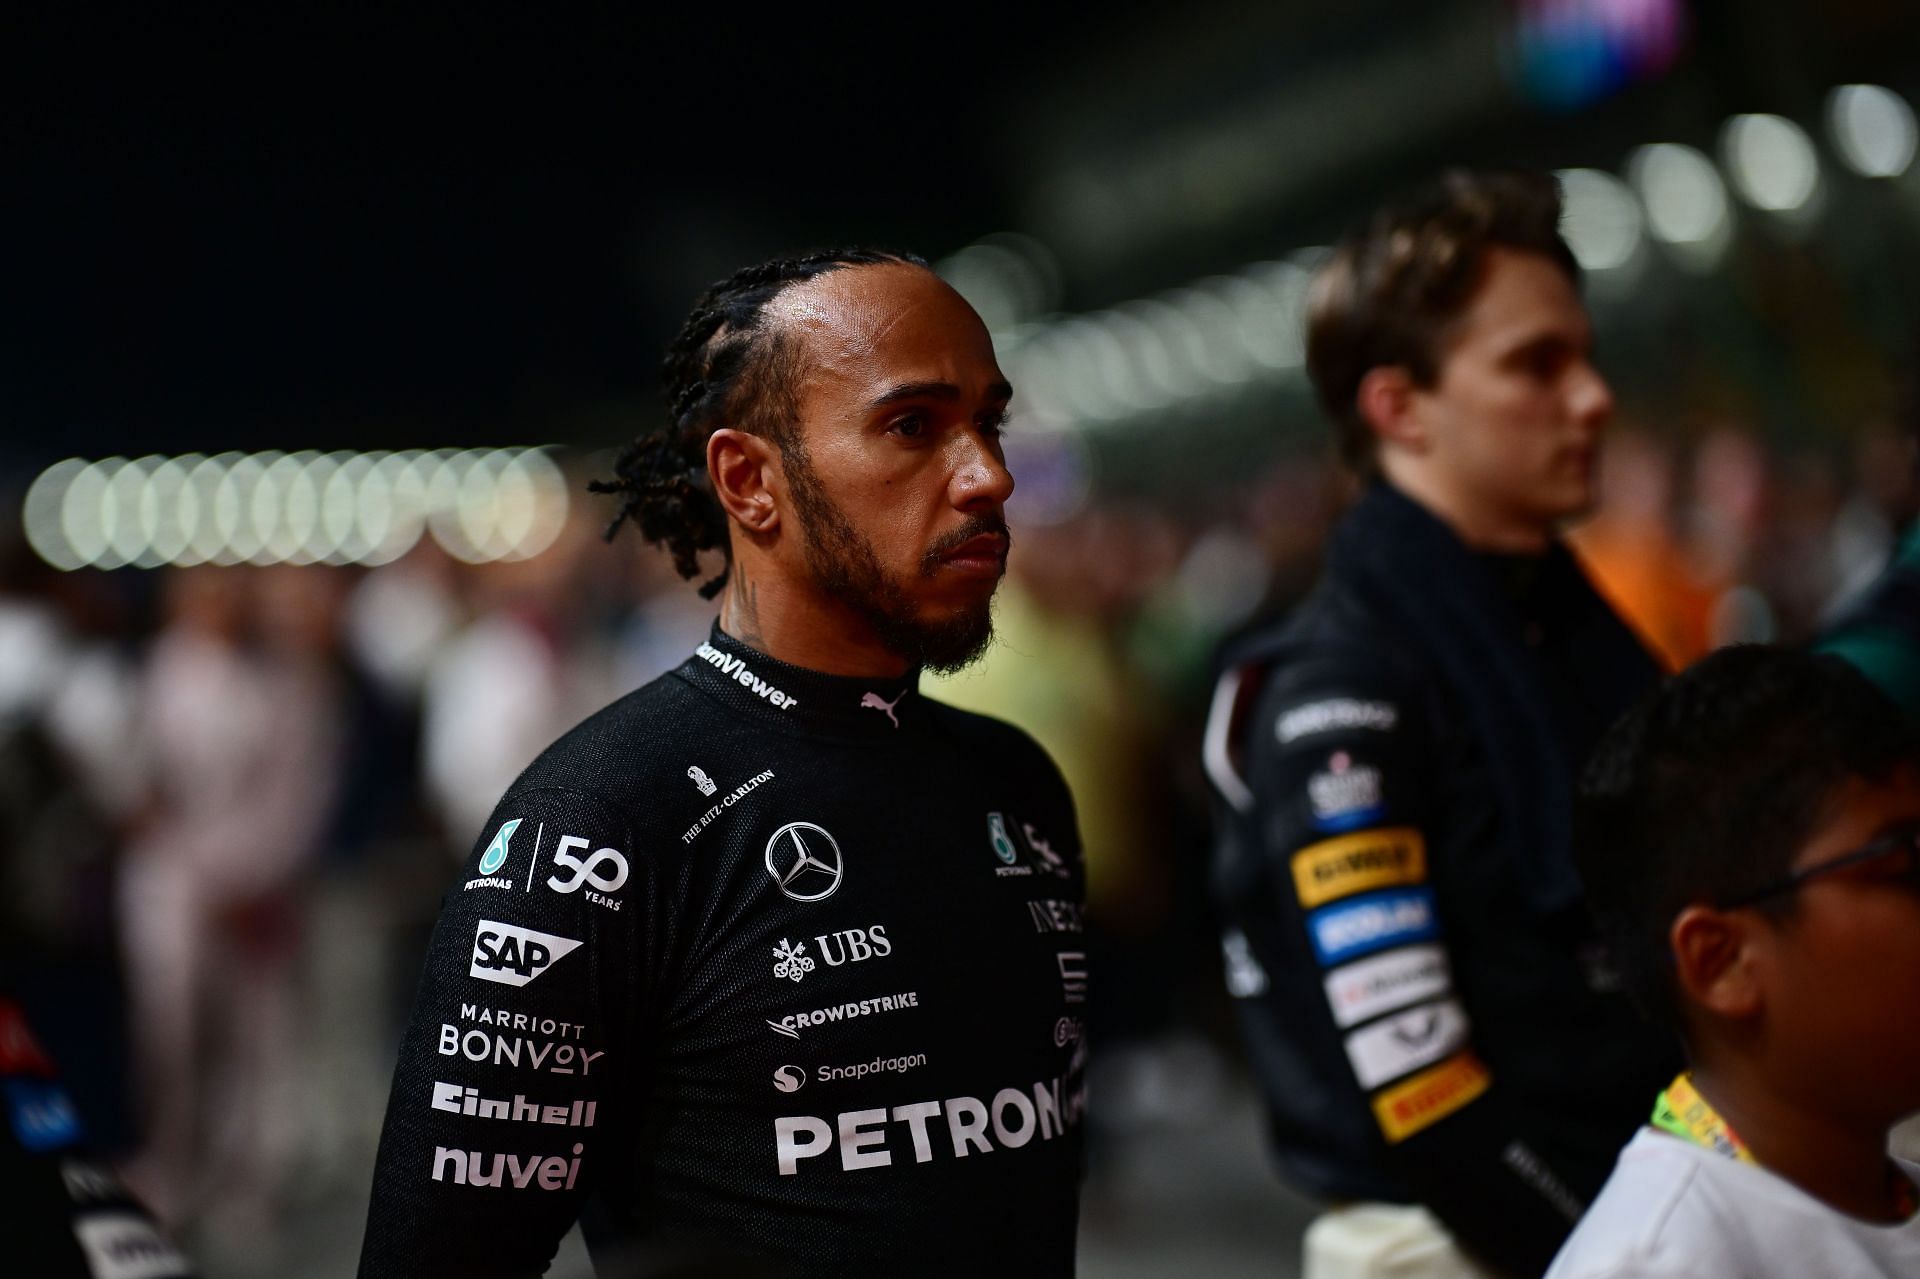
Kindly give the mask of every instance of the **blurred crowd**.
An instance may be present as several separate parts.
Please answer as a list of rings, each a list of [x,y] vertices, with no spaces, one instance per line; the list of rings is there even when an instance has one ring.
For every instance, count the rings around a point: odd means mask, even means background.
[[[365,1194],[396,1041],[440,895],[499,794],[538,750],[587,713],[682,661],[706,633],[714,608],[638,542],[601,543],[602,510],[581,502],[556,545],[526,562],[463,565],[426,540],[397,562],[373,569],[279,565],[57,574],[11,545],[0,575],[0,968],[64,1069],[94,1143],[122,1157],[129,1180],[217,1274],[272,1273],[287,1214],[316,1199]],[[1060,761],[1079,806],[1103,976],[1094,1022],[1106,1079],[1094,1121],[1112,1130],[1201,1104],[1235,1054],[1205,902],[1207,819],[1198,755],[1213,652],[1233,633],[1288,606],[1311,582],[1323,537],[1351,483],[1318,453],[1281,457],[1201,514],[1109,498],[1045,526],[1015,519],[1012,573],[997,604],[998,642],[980,666],[927,684],[934,695],[1020,723]],[[1733,640],[1804,639],[1877,572],[1916,509],[1911,436],[1901,424],[1868,424],[1838,443],[1778,445],[1728,422],[1687,433],[1625,422],[1615,428],[1602,470],[1603,507],[1573,538],[1602,587],[1673,666]]]

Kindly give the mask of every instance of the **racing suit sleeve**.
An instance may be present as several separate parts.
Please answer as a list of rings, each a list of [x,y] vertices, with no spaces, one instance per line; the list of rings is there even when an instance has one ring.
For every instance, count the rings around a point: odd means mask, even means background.
[[[498,1277],[541,1275],[588,1197],[630,1158],[648,965],[641,955],[653,916],[651,876],[619,814],[595,797],[558,787],[513,790],[497,807],[443,902],[388,1100],[359,1272],[362,1279],[432,1276]]]
[[[1313,1010],[1318,1018],[1286,1032],[1314,1041],[1300,1045],[1322,1076],[1366,1116],[1354,1129],[1378,1135],[1381,1164],[1471,1252],[1512,1275],[1538,1275],[1546,1268],[1583,1207],[1534,1152],[1523,1119],[1474,1050],[1472,1019],[1455,986],[1430,857],[1436,800],[1450,780],[1436,775],[1436,744],[1416,697],[1395,681],[1349,659],[1295,664],[1275,674],[1244,726],[1244,761],[1267,886],[1278,921],[1270,936],[1284,952],[1266,957],[1280,979],[1309,986],[1292,1006]]]

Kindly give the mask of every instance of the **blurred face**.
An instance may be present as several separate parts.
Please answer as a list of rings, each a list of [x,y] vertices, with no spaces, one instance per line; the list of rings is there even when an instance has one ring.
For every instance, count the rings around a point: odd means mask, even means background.
[[[1413,391],[1411,407],[1429,444],[1423,464],[1456,507],[1476,525],[1542,534],[1591,508],[1595,491],[1595,464],[1600,436],[1613,410],[1612,394],[1590,361],[1592,336],[1587,314],[1569,278],[1543,255],[1495,247],[1489,251],[1484,281],[1448,336],[1434,386]]]
[[[1850,1107],[1864,1122],[1887,1123],[1920,1106],[1920,889],[1903,871],[1912,852],[1899,853],[1807,879],[1794,893],[1790,912],[1756,938],[1756,969],[1763,984],[1767,1032],[1792,1076],[1790,1083],[1829,1107]],[[1920,775],[1904,770],[1883,783],[1852,781],[1843,789],[1832,818],[1801,851],[1792,869],[1810,868],[1920,823]]]
[[[999,436],[1011,391],[997,364],[986,329],[970,306],[934,274],[916,267],[888,265],[841,269],[796,286],[772,303],[799,349],[798,439],[783,451],[783,473],[801,536],[806,569],[819,591],[870,627],[892,653],[937,670],[962,666],[982,651],[991,632],[990,600],[1004,570],[1009,541],[1002,511],[1014,483],[1004,464]]]

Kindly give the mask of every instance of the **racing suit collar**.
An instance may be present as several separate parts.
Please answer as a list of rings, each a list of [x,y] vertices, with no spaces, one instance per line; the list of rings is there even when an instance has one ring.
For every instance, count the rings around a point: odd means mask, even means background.
[[[707,639],[675,674],[726,703],[760,717],[813,731],[885,739],[919,727],[928,715],[925,700],[918,692],[918,668],[892,680],[830,675],[781,661],[726,635],[716,620]]]

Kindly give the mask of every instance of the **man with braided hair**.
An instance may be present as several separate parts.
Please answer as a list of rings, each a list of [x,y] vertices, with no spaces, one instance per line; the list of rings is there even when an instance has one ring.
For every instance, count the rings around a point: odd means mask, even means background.
[[[691,578],[704,551],[727,558],[702,594],[724,594],[712,636],[682,666],[603,710],[553,744],[506,792],[443,907],[390,1098],[360,1271],[363,1278],[538,1275],[576,1217],[602,1266],[614,1255],[645,1273],[691,1258],[727,1274],[844,1275],[878,1263],[915,1274],[1071,1275],[1076,1227],[1085,985],[1081,861],[1069,796],[1051,760],[1016,729],[920,697],[917,671],[959,667],[983,649],[1009,541],[1001,509],[1012,487],[998,440],[1011,393],[977,314],[916,257],[860,250],[779,259],[738,273],[705,293],[666,357],[667,424],[629,446],[603,490],[623,499],[612,531],[631,521]]]

